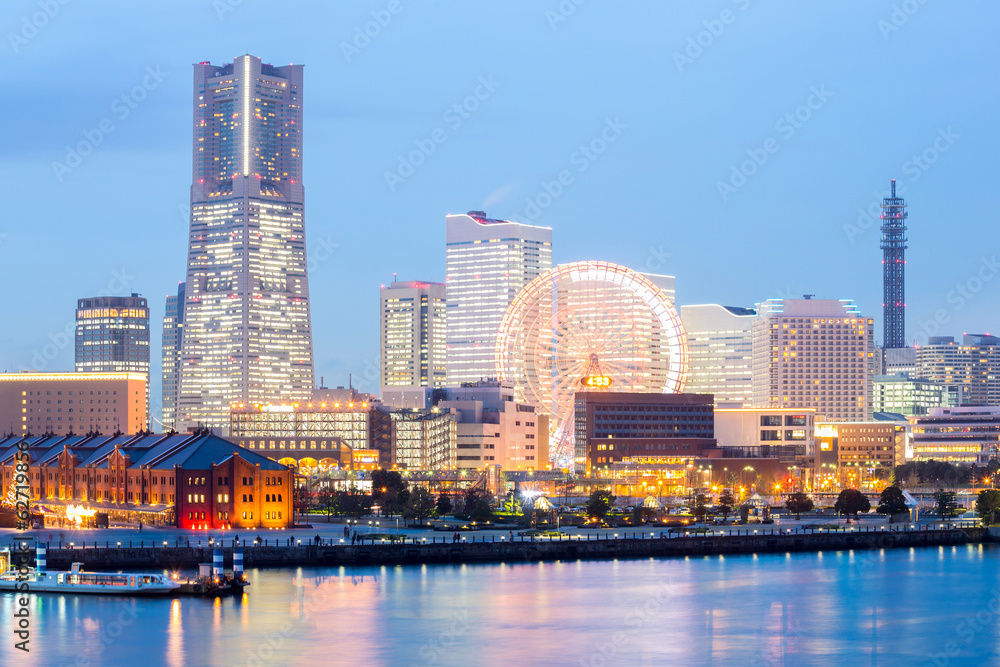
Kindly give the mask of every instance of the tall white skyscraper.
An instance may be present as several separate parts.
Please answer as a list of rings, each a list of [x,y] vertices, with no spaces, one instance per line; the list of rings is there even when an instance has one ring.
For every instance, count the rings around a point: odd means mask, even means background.
[[[191,192],[191,219],[180,369],[178,420],[181,429],[196,425],[227,430],[231,404],[309,399],[314,388],[312,347],[306,255],[302,174],[303,66],[274,67],[246,54],[223,66],[201,63],[194,66],[193,177]]]
[[[489,218],[481,211],[472,211],[467,214],[447,215],[446,220],[447,359],[448,384],[453,385],[496,377],[494,346],[499,326],[507,307],[521,288],[541,273],[552,267],[552,230],[548,228]]]
[[[752,326],[757,312],[752,309],[711,304],[682,306],[679,310],[687,337],[690,375],[685,389],[687,393],[714,394],[716,406],[733,408],[750,407],[753,402],[752,378],[753,374]]]
[[[828,421],[863,421],[871,417],[871,385],[873,365],[873,319],[862,316],[851,300],[806,299],[772,299],[758,305],[758,315],[753,325],[753,394],[755,408],[811,408]]]
[[[161,366],[162,394],[162,430],[166,432],[176,427],[179,382],[180,360],[185,294],[185,283],[181,282],[178,286],[177,295],[167,295],[165,302],[165,312],[163,320]]]
[[[400,281],[381,287],[380,295],[380,386],[408,386],[441,387],[446,383],[446,356],[445,352],[446,318],[445,284],[420,281]]]

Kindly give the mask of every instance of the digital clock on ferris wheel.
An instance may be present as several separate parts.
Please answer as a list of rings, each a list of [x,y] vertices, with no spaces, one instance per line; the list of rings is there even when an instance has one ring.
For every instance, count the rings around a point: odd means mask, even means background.
[[[598,375],[588,376],[581,378],[581,383],[583,386],[595,388],[603,388],[610,387],[612,383],[612,378],[608,376]]]

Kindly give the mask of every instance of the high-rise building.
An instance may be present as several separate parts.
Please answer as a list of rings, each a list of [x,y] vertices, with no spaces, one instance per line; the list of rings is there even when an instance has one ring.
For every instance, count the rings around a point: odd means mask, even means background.
[[[1000,406],[1000,337],[983,334],[965,334],[961,345],[952,337],[930,337],[927,345],[916,347],[916,377],[941,383],[958,394],[957,400],[959,405],[978,406]]]
[[[551,228],[533,226],[514,222],[487,218],[483,211],[472,211],[467,214],[446,216],[447,356],[448,384],[454,385],[496,377],[494,348],[499,327],[507,307],[521,288],[541,273],[552,267]]]
[[[759,305],[757,318],[753,326],[753,394],[755,407],[810,408],[828,421],[864,421],[870,417],[871,407],[870,399],[873,351],[873,320],[862,316],[852,301],[816,299],[808,295],[802,299],[771,299]]]
[[[905,200],[896,196],[896,182],[894,178],[891,183],[891,197],[884,198],[882,203],[881,248],[883,252],[883,276],[884,348],[888,349],[905,347],[905,261],[906,240],[905,236],[907,215]]]
[[[191,217],[181,356],[177,423],[180,429],[196,425],[224,429],[228,428],[230,404],[310,399],[314,384],[312,345],[306,254],[302,173],[303,69],[301,65],[274,67],[246,54],[223,66],[204,62],[194,66],[193,181],[191,191]]]
[[[76,312],[75,349],[75,371],[80,372],[131,372],[148,374],[150,366],[149,333],[149,311],[146,299],[134,293],[129,297],[107,296],[79,299]]]
[[[437,387],[446,383],[446,356],[445,349],[446,305],[444,284],[419,281],[392,282],[380,289],[380,386],[412,386]]]
[[[687,336],[689,360],[689,376],[685,389],[689,393],[714,394],[716,406],[738,408],[751,406],[753,401],[752,374],[753,350],[752,326],[757,312],[753,309],[711,304],[682,306],[680,310],[681,318]]]
[[[146,376],[145,403],[148,411],[149,402],[150,346],[149,311],[147,300],[136,293],[126,297],[108,296],[79,299],[76,311],[75,352],[75,370],[79,373],[140,373]],[[145,422],[149,426],[149,415],[147,411]]]
[[[164,432],[176,428],[176,421],[178,401],[181,341],[182,337],[185,293],[185,283],[181,282],[178,286],[177,294],[166,296],[164,319],[163,317],[161,370],[162,388],[162,408],[161,425]]]

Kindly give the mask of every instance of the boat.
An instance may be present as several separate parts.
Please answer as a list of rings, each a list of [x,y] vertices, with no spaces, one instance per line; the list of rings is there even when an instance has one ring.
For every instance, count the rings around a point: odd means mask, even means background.
[[[45,566],[45,546],[38,545],[35,568],[15,567],[10,564],[8,569],[0,574],[0,592],[11,591],[33,593],[47,593],[125,595],[166,595],[177,589],[181,586],[165,575],[156,573],[89,572],[82,570],[82,563],[72,563],[70,571],[48,571]],[[6,562],[11,563],[9,553]]]

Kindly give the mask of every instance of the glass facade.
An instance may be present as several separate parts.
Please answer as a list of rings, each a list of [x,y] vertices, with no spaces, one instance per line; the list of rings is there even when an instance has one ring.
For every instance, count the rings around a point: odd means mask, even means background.
[[[682,306],[680,310],[682,322],[687,336],[690,374],[685,389],[688,393],[713,394],[716,405],[727,405],[731,407],[749,407],[753,402],[752,385],[752,325],[756,312],[751,309],[708,304],[702,305]]]
[[[179,382],[179,369],[181,336],[183,325],[183,311],[185,283],[179,283],[177,295],[166,296],[165,313],[163,320],[161,368],[162,390],[162,428],[165,432],[176,428],[176,417]]]
[[[446,216],[447,351],[448,384],[453,385],[496,377],[495,346],[497,334],[506,309],[520,289],[540,274],[552,267],[551,229],[487,218],[482,211],[473,211],[468,214]]]
[[[227,429],[231,405],[309,399],[313,389],[313,362],[304,223],[304,193],[302,185],[302,66],[272,67],[251,56],[242,56],[222,67],[204,63],[195,66],[195,135],[190,234],[179,379],[177,422],[179,427],[198,425]]]

